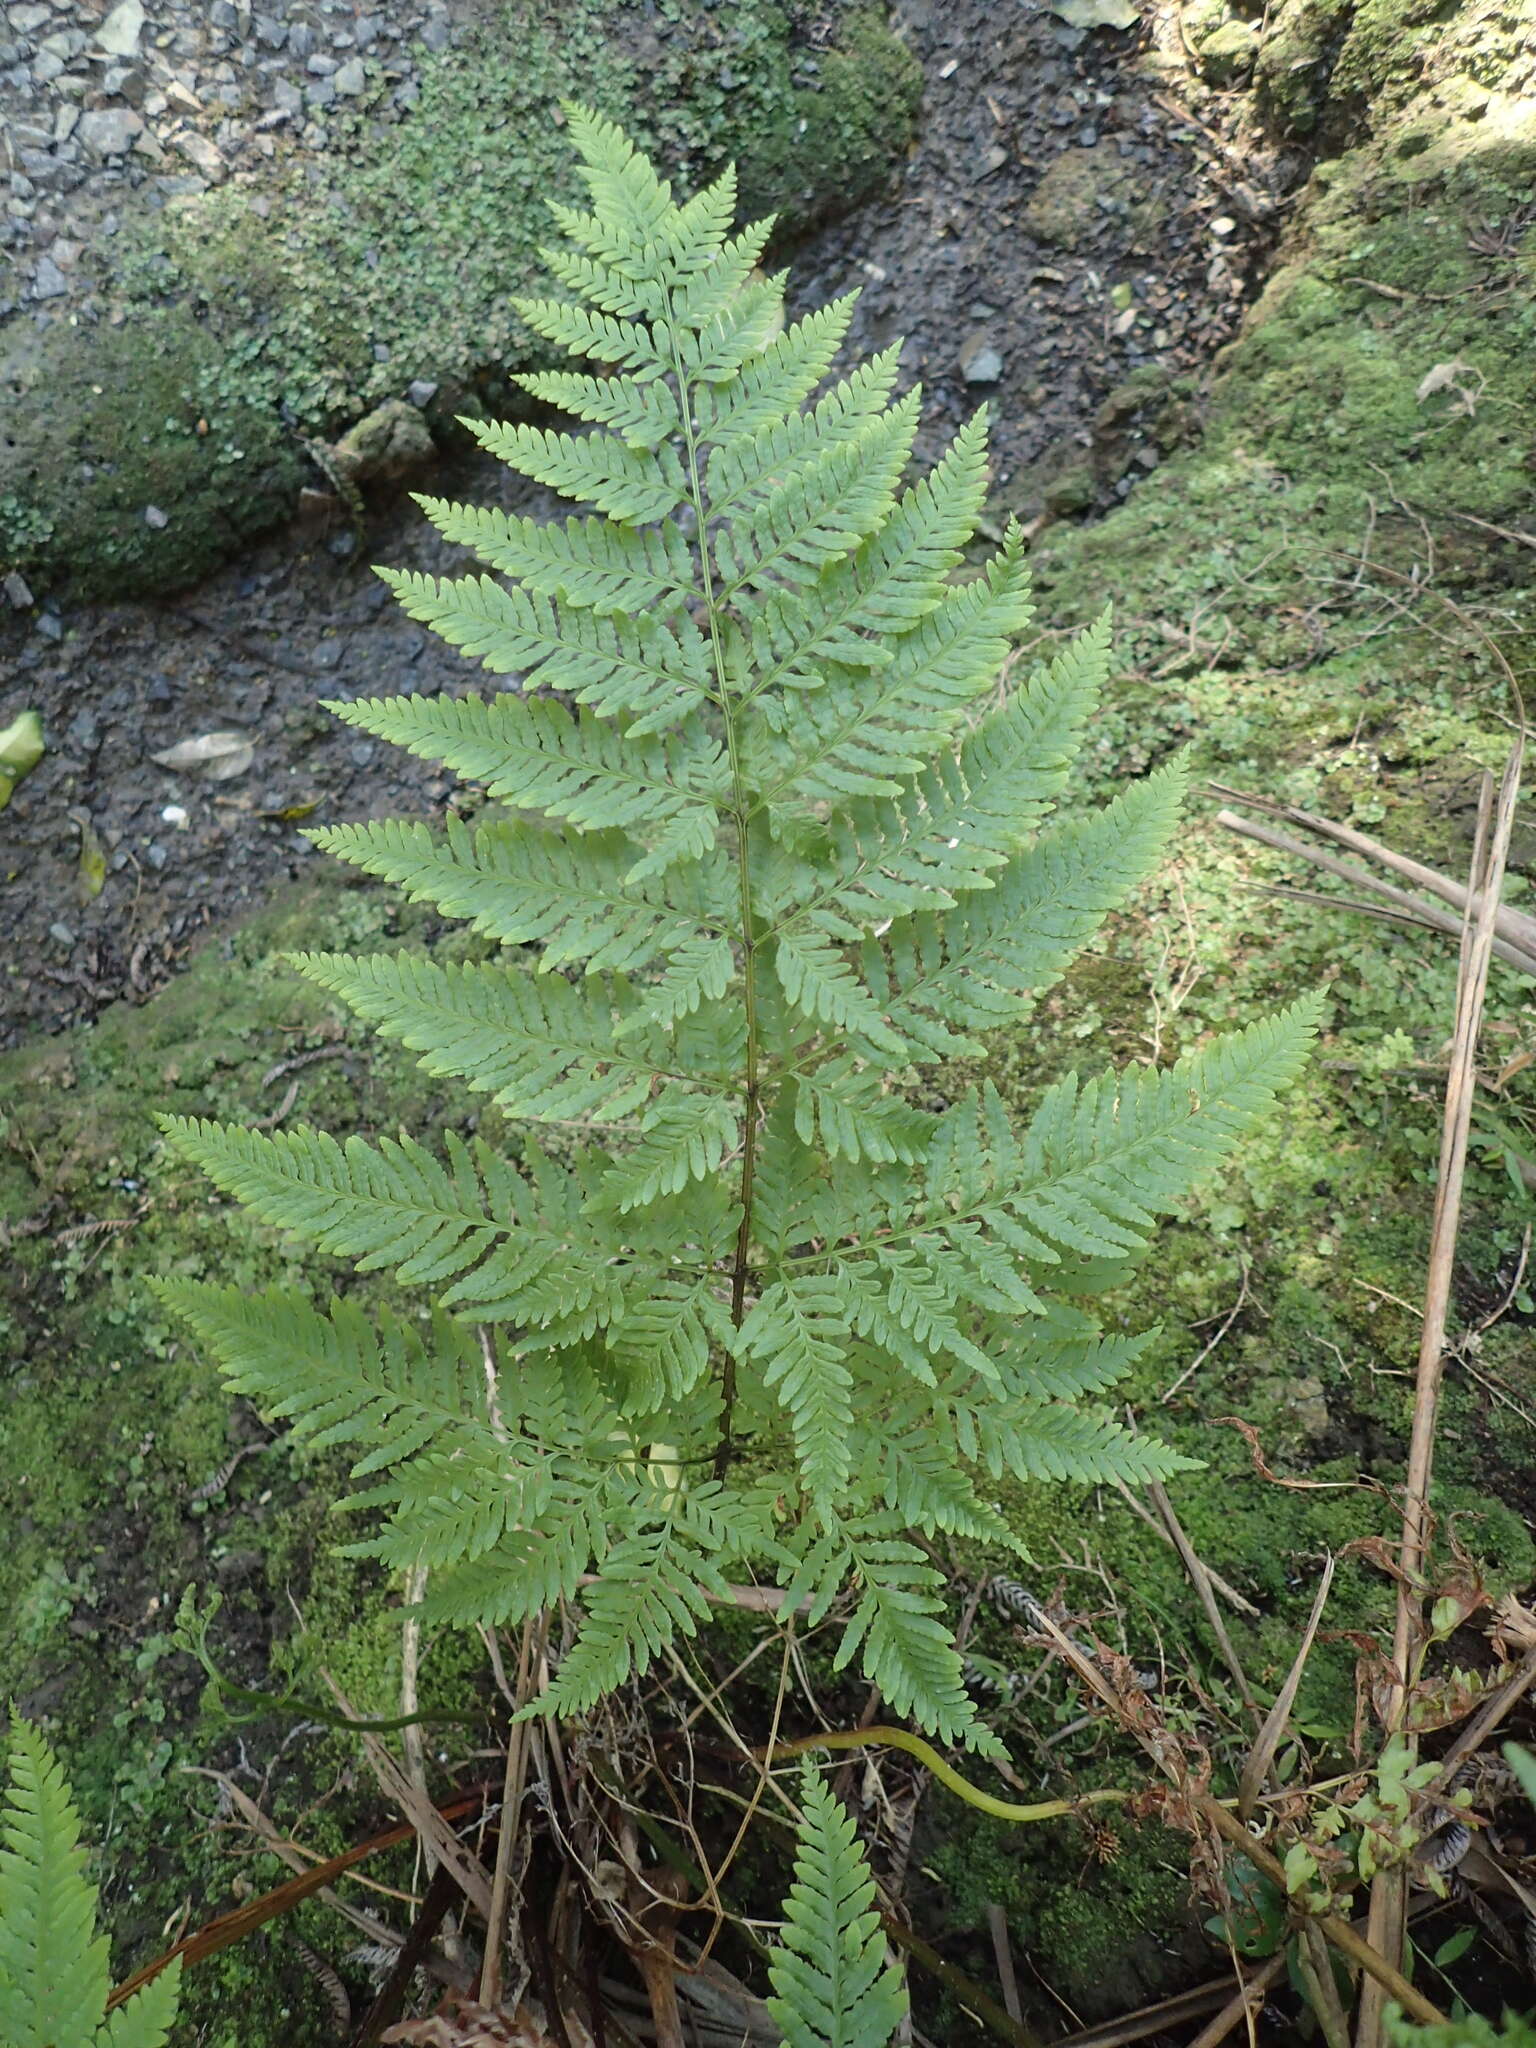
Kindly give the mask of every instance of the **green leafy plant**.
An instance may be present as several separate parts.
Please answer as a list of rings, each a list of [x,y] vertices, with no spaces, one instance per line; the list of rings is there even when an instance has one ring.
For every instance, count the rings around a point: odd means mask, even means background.
[[[0,1815],[0,2035],[7,2048],[162,2048],[178,2007],[179,1966],[173,1965],[109,2015],[108,1941],[94,1932],[97,1893],[86,1877],[79,1822],[59,1765],[43,1739],[27,1723],[16,1722],[10,1733],[9,1782]]]
[[[452,580],[385,570],[407,612],[517,686],[491,698],[390,697],[330,707],[360,729],[446,765],[493,800],[481,823],[386,821],[314,830],[314,842],[481,934],[485,957],[302,955],[295,966],[437,1075],[457,1077],[549,1142],[346,1138],[167,1118],[169,1143],[266,1222],[427,1294],[420,1316],[176,1281],[162,1288],[239,1390],[315,1443],[353,1441],[381,1529],[356,1547],[395,1568],[430,1567],[430,1616],[500,1626],[580,1595],[586,1616],[541,1704],[578,1713],[697,1625],[743,1574],[770,1575],[817,1622],[852,1585],[837,1664],[858,1658],[891,1707],[944,1738],[987,1747],[942,1610],[942,1576],[912,1531],[1018,1547],[989,1482],[1161,1478],[1187,1462],[1093,1407],[1145,1340],[1101,1333],[1086,1304],[1125,1274],[1155,1224],[1270,1106],[1304,1059],[1316,1012],[1306,1004],[1163,1069],[1053,1085],[1018,1131],[990,1085],[936,1109],[918,1074],[1025,1020],[1105,917],[1155,865],[1179,814],[1181,769],[1162,767],[1100,811],[1058,804],[1108,670],[1107,619],[1016,683],[1009,650],[1032,616],[1018,527],[976,574],[957,576],[987,493],[984,415],[964,426],[935,469],[904,488],[920,394],[896,397],[896,348],[826,382],[853,311],[848,297],[784,325],[784,279],[758,273],[771,222],[732,235],[732,174],[681,205],[616,128],[572,108],[592,210],[554,209],[565,240],[546,260],[569,298],[520,305],[531,330],[605,370],[529,373],[525,389],[591,429],[475,423],[480,443],[523,475],[596,509],[557,521],[422,499],[428,517],[493,571]]]
[[[907,2011],[907,1998],[899,1969],[888,1963],[878,1912],[872,1909],[876,1890],[851,1817],[808,1763],[803,1769],[803,1817],[797,1831],[795,1880],[785,1902],[783,1943],[768,1966],[774,1993],[767,2006],[783,2035],[784,2048],[884,2048]]]

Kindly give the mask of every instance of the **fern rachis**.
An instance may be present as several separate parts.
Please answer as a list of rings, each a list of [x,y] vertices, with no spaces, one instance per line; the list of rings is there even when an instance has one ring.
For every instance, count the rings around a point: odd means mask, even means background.
[[[545,1704],[578,1711],[688,1631],[733,1575],[768,1574],[820,1616],[851,1589],[841,1650],[930,1731],[984,1745],[943,1616],[940,1581],[909,1530],[1010,1540],[978,1479],[1164,1477],[1181,1461],[1087,1406],[1132,1360],[1134,1342],[1100,1338],[1084,1305],[1275,1097],[1301,1063],[1315,1018],[1306,1006],[1156,1072],[1055,1086],[1021,1131],[989,1090],[936,1113],[912,1107],[891,1080],[1017,1027],[1168,843],[1183,786],[1177,768],[1149,776],[1100,812],[1063,805],[1071,767],[1109,666],[1105,621],[998,699],[997,672],[1030,617],[1027,565],[1016,528],[977,575],[959,567],[985,498],[985,418],[978,414],[928,476],[903,484],[920,399],[896,395],[894,351],[826,387],[849,301],[783,325],[783,281],[755,275],[766,227],[730,238],[731,174],[683,207],[610,124],[572,110],[592,210],[555,210],[566,243],[549,261],[570,298],[525,305],[530,328],[598,369],[529,375],[529,393],[588,422],[586,433],[479,425],[487,449],[588,509],[550,524],[423,499],[440,531],[479,553],[487,572],[454,580],[389,572],[404,608],[514,686],[485,700],[389,697],[333,706],[346,721],[482,784],[494,806],[476,827],[389,821],[321,829],[317,843],[481,933],[484,958],[303,956],[294,964],[364,1019],[530,1126],[515,1161],[482,1139],[434,1145],[168,1121],[169,1142],[267,1222],[429,1294],[432,1322],[177,1282],[162,1290],[243,1390],[313,1439],[355,1441],[384,1529],[368,1547],[392,1564],[432,1563],[431,1607],[454,1622],[509,1623],[585,1585],[586,1620]],[[559,1158],[535,1141],[539,1124],[562,1128]],[[478,1323],[497,1373],[488,1408]]]

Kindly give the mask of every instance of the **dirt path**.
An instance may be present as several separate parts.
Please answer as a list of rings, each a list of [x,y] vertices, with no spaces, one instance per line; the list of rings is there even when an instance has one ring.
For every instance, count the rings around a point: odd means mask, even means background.
[[[0,933],[6,940],[0,1043],[68,1028],[117,999],[142,1000],[168,979],[191,946],[248,911],[313,859],[298,824],[421,809],[446,789],[433,770],[341,727],[317,707],[321,697],[456,687],[475,671],[397,611],[365,565],[374,561],[451,574],[458,562],[405,499],[372,508],[368,530],[278,536],[199,589],[173,601],[84,608],[0,624],[0,727],[27,705],[43,714],[49,753],[0,815]],[[1157,101],[1154,77],[1136,63],[1138,34],[1076,30],[1031,0],[905,0],[898,13],[927,78],[921,142],[892,195],[792,253],[795,301],[802,308],[859,284],[864,293],[853,341],[862,352],[906,333],[905,367],[928,391],[919,456],[931,462],[954,427],[984,398],[994,409],[998,509],[1034,514],[1053,474],[1066,477],[1080,511],[1124,495],[1159,457],[1154,440],[1130,433],[1117,468],[1085,490],[1080,465],[1105,396],[1135,370],[1192,371],[1231,332],[1264,252],[1264,238],[1207,176],[1210,152]],[[249,741],[250,764],[225,781],[157,765],[150,756],[215,731]],[[429,486],[442,495],[508,502],[519,485],[485,462],[442,465]],[[106,867],[97,894],[82,880],[94,857]]]

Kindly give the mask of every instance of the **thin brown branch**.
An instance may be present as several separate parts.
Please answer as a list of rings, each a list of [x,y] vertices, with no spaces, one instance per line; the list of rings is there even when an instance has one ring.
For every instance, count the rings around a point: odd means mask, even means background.
[[[1335,1570],[1335,1558],[1330,1554],[1326,1560],[1323,1574],[1302,1639],[1286,1679],[1265,1721],[1242,1772],[1238,1795],[1238,1812],[1245,1821],[1249,1818],[1267,1779],[1275,1753],[1283,1736],[1323,1613]]]
[[[1238,2026],[1251,2021],[1254,2008],[1261,2002],[1265,1993],[1285,1971],[1286,1956],[1283,1950],[1275,1956],[1271,1957],[1260,1971],[1244,1980],[1240,1988],[1192,2041],[1189,2048],[1217,2048]]]
[[[1257,1721],[1260,1717],[1258,1704],[1216,1602],[1210,1573],[1193,1548],[1161,1483],[1151,1480],[1146,1489],[1165,1525],[1193,1586],[1240,1696]]]

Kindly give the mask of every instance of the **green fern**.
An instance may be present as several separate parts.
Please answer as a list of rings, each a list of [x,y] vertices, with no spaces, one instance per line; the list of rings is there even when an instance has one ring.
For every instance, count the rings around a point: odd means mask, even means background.
[[[7,2048],[162,2048],[176,2014],[180,1965],[172,1965],[111,2014],[105,2012],[110,1986],[106,1937],[94,1933],[97,1895],[86,1876],[79,1821],[57,1760],[39,1735],[23,1721],[11,1729],[9,1783],[0,1816],[0,2039]]]
[[[887,1964],[878,1911],[871,1910],[876,1892],[850,1816],[808,1762],[803,1771],[804,1816],[797,1831],[795,1882],[785,1902],[783,1940],[768,1967],[774,1994],[766,2003],[787,2048],[885,2048],[907,2011],[907,1998],[899,1969]]]
[[[937,1111],[909,1100],[912,1072],[1024,1027],[1043,994],[1156,863],[1176,826],[1184,775],[1164,767],[1097,811],[1066,800],[1073,766],[1110,672],[1107,617],[1015,683],[998,679],[1032,612],[1023,537],[1015,526],[977,573],[961,566],[987,495],[986,418],[978,413],[928,475],[904,482],[919,414],[891,349],[828,385],[852,301],[783,323],[783,280],[757,274],[768,225],[732,236],[732,175],[683,206],[612,125],[571,109],[591,210],[560,209],[550,274],[567,295],[522,306],[530,330],[598,367],[529,374],[530,396],[573,413],[588,431],[476,423],[480,442],[514,469],[590,509],[553,522],[422,499],[428,518],[482,565],[462,578],[386,573],[405,609],[511,685],[488,698],[379,697],[331,707],[353,726],[449,768],[486,795],[477,823],[375,822],[318,829],[314,842],[480,935],[472,957],[301,955],[296,968],[377,1029],[529,1126],[510,1158],[487,1140],[347,1139],[167,1119],[168,1142],[266,1223],[428,1296],[417,1316],[170,1281],[162,1290],[240,1390],[317,1441],[351,1441],[376,1529],[358,1547],[392,1566],[431,1564],[430,1609],[453,1623],[506,1623],[562,1598],[586,1610],[548,1705],[577,1712],[692,1630],[734,1576],[771,1577],[821,1618],[841,1602],[840,1663],[856,1658],[893,1707],[951,1740],[986,1747],[944,1616],[942,1578],[911,1534],[1013,1540],[982,1490],[995,1479],[1151,1480],[1185,1462],[1093,1405],[1136,1358],[1137,1340],[1100,1335],[1085,1304],[1125,1274],[1163,1215],[1214,1169],[1298,1071],[1316,1023],[1306,1004],[1162,1070],[1057,1083],[1020,1130],[988,1087]],[[563,1126],[558,1163],[533,1141],[537,1125]]]

